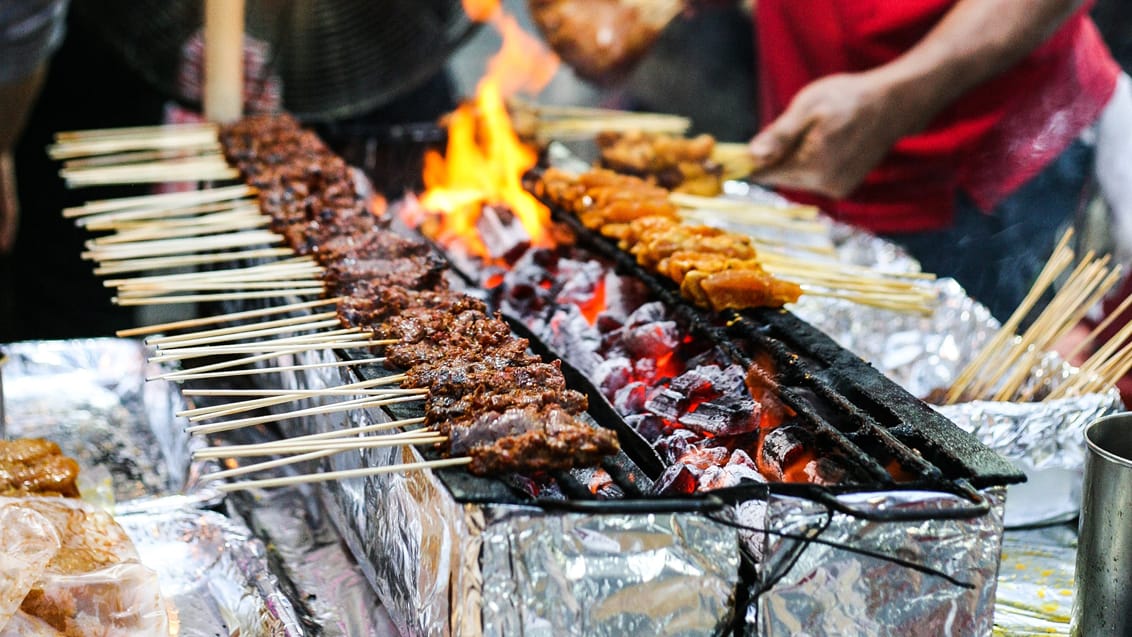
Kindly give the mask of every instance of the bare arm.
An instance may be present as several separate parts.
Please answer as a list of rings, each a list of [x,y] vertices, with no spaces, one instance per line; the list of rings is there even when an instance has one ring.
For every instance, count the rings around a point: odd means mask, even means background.
[[[1043,42],[1081,6],[1083,0],[959,0],[932,31],[904,55],[881,67],[860,73],[834,75],[814,81],[797,94],[785,112],[751,141],[751,152],[765,169],[754,177],[765,183],[809,190],[842,198],[854,189],[900,138],[921,130],[938,113],[969,90],[1011,67]]]

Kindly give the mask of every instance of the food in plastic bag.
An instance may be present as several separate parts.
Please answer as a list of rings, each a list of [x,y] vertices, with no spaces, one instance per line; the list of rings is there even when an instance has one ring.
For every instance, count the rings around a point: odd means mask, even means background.
[[[0,574],[0,636],[37,634],[44,624],[65,635],[112,637],[168,634],[168,617],[156,574],[142,564],[130,539],[109,514],[81,501],[67,498],[30,496],[19,498],[0,497]]]

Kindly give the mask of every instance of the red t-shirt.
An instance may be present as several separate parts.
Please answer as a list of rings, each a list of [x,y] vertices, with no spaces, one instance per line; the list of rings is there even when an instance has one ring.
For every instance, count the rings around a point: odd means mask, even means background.
[[[985,212],[1043,169],[1098,117],[1114,90],[1119,71],[1085,8],[1067,20],[1055,34],[1015,66],[964,95],[935,118],[923,132],[902,139],[856,191],[844,200],[832,201],[798,193],[791,194],[822,206],[839,219],[878,232],[905,232],[943,228],[952,222],[956,190],[964,190]],[[865,71],[893,60],[921,40],[951,8],[955,0],[759,0],[755,10],[761,71],[760,94],[763,120],[768,123],[783,112],[796,93],[812,80],[835,73]]]

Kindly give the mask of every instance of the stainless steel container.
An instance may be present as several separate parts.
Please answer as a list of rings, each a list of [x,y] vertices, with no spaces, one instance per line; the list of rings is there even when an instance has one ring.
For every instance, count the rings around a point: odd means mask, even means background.
[[[1076,569],[1076,596],[1073,608],[1072,634],[1090,637],[1102,635],[1132,635],[1132,507],[1132,412],[1100,418],[1085,430],[1087,452]]]

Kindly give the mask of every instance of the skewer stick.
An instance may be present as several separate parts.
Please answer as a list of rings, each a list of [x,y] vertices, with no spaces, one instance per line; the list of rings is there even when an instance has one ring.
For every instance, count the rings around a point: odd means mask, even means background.
[[[312,288],[271,290],[259,292],[241,292],[208,294],[161,296],[139,298],[111,299],[117,304],[123,306],[189,303],[226,300],[259,299],[281,297],[300,297],[324,294],[325,290],[321,287]]]
[[[156,355],[148,360],[152,362],[165,362],[227,354],[260,354],[284,352],[298,353],[303,351],[337,349],[359,349],[388,344],[384,341],[370,340],[331,340],[327,342],[294,343],[262,346],[254,345],[228,348],[220,351],[194,351],[188,352],[178,351],[173,353]],[[211,348],[202,348],[206,350]]]
[[[197,291],[201,292],[220,291],[267,290],[290,287],[302,287],[321,286],[321,278],[314,275],[299,279],[270,280],[258,281],[186,282],[176,283],[121,286],[118,292],[118,298],[154,297],[176,292]]]
[[[275,366],[261,369],[233,370],[215,372],[172,374],[164,375],[164,379],[175,382],[182,382],[188,380],[195,380],[226,377],[261,374],[280,373],[284,372],[324,368],[344,367],[365,364],[375,364],[384,362],[386,357],[373,357],[354,360],[282,366]]]
[[[221,148],[213,141],[203,141],[198,144],[189,144],[173,149],[144,150],[126,151],[108,155],[87,156],[82,158],[65,160],[63,165],[65,169],[70,169],[135,163],[167,159],[177,157],[216,155],[220,155]]]
[[[368,398],[363,395],[365,390],[381,387],[400,382],[400,380],[390,380],[396,377],[386,377],[381,379],[375,379],[346,384],[324,389],[298,390],[284,390],[279,394],[261,398],[185,410],[175,413],[179,417],[186,417],[193,422],[222,415],[228,415],[263,407],[271,406],[308,398],[317,397],[323,392],[330,391],[351,391],[356,393],[343,395],[359,395],[358,401]]]
[[[189,266],[211,264],[285,256],[293,256],[293,249],[281,247],[282,248],[267,248],[215,253],[196,254],[168,257],[132,258],[116,260],[105,260],[93,271],[97,275],[112,275],[149,270],[156,270]]]
[[[196,346],[220,343],[280,334],[320,329],[324,327],[333,327],[341,325],[337,318],[331,318],[325,320],[307,324],[295,325],[288,325],[249,332],[221,335],[176,341],[170,344],[178,346]]]
[[[253,187],[246,185],[238,185],[201,190],[158,194],[90,201],[81,206],[63,209],[64,218],[73,218],[106,212],[133,209],[164,210],[174,208],[185,208],[200,204],[230,200],[256,195],[258,191]]]
[[[182,376],[186,374],[209,372],[245,365],[308,351],[303,347],[297,347],[290,350],[284,350],[224,361],[166,373],[147,378],[147,380],[163,380],[175,376]],[[252,370],[260,373],[264,370]]]
[[[340,438],[345,438],[361,434],[380,432],[424,423],[425,417],[416,417],[368,425],[339,429],[330,431],[286,438],[287,441],[303,441],[330,440]],[[434,431],[430,428],[407,430],[404,434],[417,434]],[[274,444],[280,440],[262,444]]]
[[[220,144],[215,133],[205,130],[197,131],[170,131],[164,134],[141,137],[105,137],[97,139],[76,140],[50,145],[47,150],[49,156],[56,161],[94,155],[102,155],[132,151],[157,149],[174,150],[185,148],[197,148],[204,146],[220,149]]]
[[[259,213],[258,203],[253,199],[237,198],[217,202],[186,206],[129,208],[124,210],[97,213],[75,218],[76,225],[93,231],[112,230],[121,227],[126,228],[144,226],[159,222],[188,221],[200,219],[202,215],[245,210],[253,210]]]
[[[155,275],[118,279],[109,279],[103,282],[105,287],[117,287],[125,285],[151,283],[161,283],[171,281],[206,280],[261,280],[261,277],[276,277],[283,273],[293,272],[322,271],[321,265],[306,257],[276,261],[265,264],[241,268],[233,268],[222,270],[197,271]]]
[[[130,244],[107,246],[94,246],[88,243],[88,250],[81,254],[82,258],[102,261],[127,259],[198,252],[227,248],[252,246],[262,244],[276,244],[283,241],[283,237],[269,231],[255,230],[250,231],[192,238],[185,238],[143,241]]]
[[[190,426],[185,431],[193,435],[215,433],[294,418],[335,413],[357,409],[383,406],[422,400],[421,396],[409,396],[384,399],[366,399],[358,401],[346,401],[318,407],[286,412],[264,416],[238,419],[209,424]]]
[[[203,354],[208,355],[230,353],[247,353],[247,349],[262,348],[269,349],[310,344],[339,342],[359,340],[372,340],[366,337],[372,333],[360,327],[352,327],[311,334],[302,334],[245,343],[195,346],[176,343],[171,347],[158,347],[156,354],[163,356],[168,356],[184,354]]]
[[[318,459],[342,453],[342,450],[328,449],[329,450],[316,451],[298,455],[284,457],[273,460],[250,464],[236,468],[205,474],[199,477],[202,483],[210,482],[267,470],[301,462]]]
[[[375,467],[274,478],[237,482],[216,486],[221,491],[233,491],[257,488],[268,488],[323,481],[344,479],[394,473],[402,473],[415,470],[432,469],[461,466],[472,463],[471,458],[463,457]]]
[[[210,325],[291,312],[329,305],[337,304],[343,297],[335,297],[326,299],[293,303],[285,305],[252,310],[246,310],[237,312],[206,317],[202,317],[121,330],[115,333],[119,337],[131,337]]]
[[[189,159],[163,162],[157,165],[129,165],[87,169],[80,171],[60,171],[68,187],[73,188],[101,185],[153,183],[169,183],[192,182],[235,179],[239,177],[238,169],[230,167],[222,161]]]
[[[730,213],[736,213],[737,218],[742,218],[746,215],[780,219],[786,218],[795,220],[814,221],[818,219],[820,215],[819,209],[813,206],[794,205],[781,207],[719,197],[708,197],[676,192],[670,192],[669,199],[672,203],[680,207],[695,210],[709,210],[713,212]]]
[[[305,316],[294,317],[273,321],[215,329],[163,337],[155,337],[147,339],[146,343],[153,346],[176,344],[182,345],[191,342],[206,343],[208,338],[229,337],[237,339],[256,337],[273,334],[265,330],[281,329],[283,333],[289,331],[300,331],[339,324],[336,318],[336,312],[326,312]],[[333,323],[328,324],[328,319],[334,319]]]
[[[90,245],[101,246],[134,243],[148,240],[180,238],[212,235],[239,230],[247,230],[269,226],[271,219],[262,215],[253,215],[242,211],[235,213],[228,213],[211,218],[201,217],[199,222],[193,224],[165,225],[155,225],[145,228],[120,231],[114,234],[95,238],[90,241]]]
[[[140,126],[64,131],[55,133],[54,138],[56,142],[61,142],[96,139],[112,137],[135,137],[160,136],[172,132],[196,132],[204,130],[211,131],[214,135],[219,135],[219,126],[212,122],[193,122],[189,123],[150,125]]]
[[[448,439],[434,432],[428,434],[407,436],[397,435],[372,436],[356,438],[313,441],[306,443],[292,443],[286,439],[263,445],[248,445],[211,448],[193,456],[197,458],[231,458],[269,456],[273,455],[306,453],[325,450],[347,451],[356,449],[377,448],[399,446],[433,445]]]

